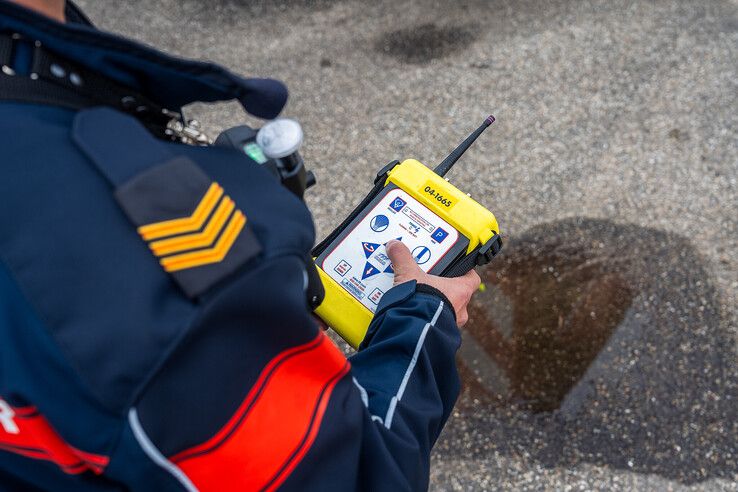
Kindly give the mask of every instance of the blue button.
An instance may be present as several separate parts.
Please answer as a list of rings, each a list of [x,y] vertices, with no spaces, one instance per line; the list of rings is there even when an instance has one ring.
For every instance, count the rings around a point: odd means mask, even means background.
[[[401,198],[397,197],[393,201],[390,206],[392,209],[398,212],[406,205],[406,201]]]
[[[448,236],[448,232],[443,229],[439,227],[431,234],[432,239],[433,239],[439,243],[440,243]]]
[[[364,253],[366,258],[369,258],[380,246],[381,245],[376,243],[362,242],[362,245]]]
[[[374,217],[370,222],[370,226],[373,231],[377,232],[381,232],[387,229],[389,223],[389,219],[384,215],[378,215]]]
[[[371,264],[367,262],[363,271],[362,278],[362,280],[380,273],[380,270],[375,267]]]
[[[431,257],[431,252],[429,248],[425,246],[417,246],[412,252],[413,257],[414,257],[417,264],[420,265],[427,263]]]

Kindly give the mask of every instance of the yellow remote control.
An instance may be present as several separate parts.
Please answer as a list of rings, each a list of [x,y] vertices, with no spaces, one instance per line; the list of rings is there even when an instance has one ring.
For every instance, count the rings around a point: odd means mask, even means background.
[[[382,296],[392,286],[394,273],[384,245],[393,238],[407,245],[420,268],[431,274],[452,277],[463,275],[475,266],[488,263],[499,251],[502,246],[498,224],[493,214],[469,196],[444,179],[446,173],[484,130],[494,122],[494,116],[490,116],[433,171],[415,159],[391,162],[378,173],[374,188],[345,221],[312,251],[326,296],[314,312],[356,349],[361,343]]]

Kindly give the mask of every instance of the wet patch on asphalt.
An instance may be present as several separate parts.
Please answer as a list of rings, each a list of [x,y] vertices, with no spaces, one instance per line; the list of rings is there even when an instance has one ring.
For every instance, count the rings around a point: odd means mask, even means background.
[[[661,475],[687,484],[715,477],[733,477],[738,471],[738,379],[735,361],[735,345],[721,312],[720,300],[694,244],[681,236],[647,228],[599,220],[573,219],[536,227],[505,245],[504,253],[481,273],[487,289],[477,296],[470,307],[471,320],[463,331],[464,343],[458,357],[464,388],[456,414],[440,444],[441,453],[482,460],[497,452],[528,456],[550,467],[590,463]]]
[[[471,322],[463,334],[467,343],[461,353],[462,361],[473,361],[466,369],[485,394],[515,402],[521,407],[536,412],[556,410],[578,382],[623,319],[633,300],[633,293],[620,273],[606,271],[607,259],[561,258],[555,259],[545,256],[528,258],[507,265],[504,271],[487,274],[487,289],[478,295],[471,307]],[[496,379],[494,386],[490,386],[481,361],[485,361],[485,354],[502,372]]]
[[[434,23],[429,23],[396,30],[386,33],[376,40],[374,47],[377,52],[396,59],[404,63],[415,64],[422,64],[457,53],[473,42],[476,38],[475,31],[467,26],[440,26]]]

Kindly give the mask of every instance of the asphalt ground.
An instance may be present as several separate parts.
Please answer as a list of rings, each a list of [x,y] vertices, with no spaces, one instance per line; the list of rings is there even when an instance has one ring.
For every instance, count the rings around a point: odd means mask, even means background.
[[[170,0],[146,1],[80,0],[98,26],[137,38],[174,54],[219,62],[242,74],[284,79],[292,93],[284,114],[301,120],[307,137],[302,154],[319,178],[308,198],[321,237],[340,221],[369,188],[376,170],[392,159],[411,157],[435,164],[490,112],[498,120],[450,174],[451,181],[496,213],[506,241],[504,253],[481,273],[487,289],[476,297],[458,361],[465,384],[461,399],[433,454],[433,490],[738,490],[738,315],[738,4],[734,1],[548,1],[372,2],[287,0],[272,2]],[[233,104],[194,106],[191,111],[211,133],[242,122],[258,123]]]

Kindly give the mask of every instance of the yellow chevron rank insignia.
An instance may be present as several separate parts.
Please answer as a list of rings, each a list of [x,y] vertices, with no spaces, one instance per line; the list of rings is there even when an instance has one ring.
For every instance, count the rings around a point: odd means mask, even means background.
[[[261,246],[253,233],[247,226],[247,218],[219,184],[213,181],[193,162],[183,157],[177,157],[137,175],[116,190],[116,198],[164,270],[169,273],[189,297],[196,297],[230,274],[261,251]]]

